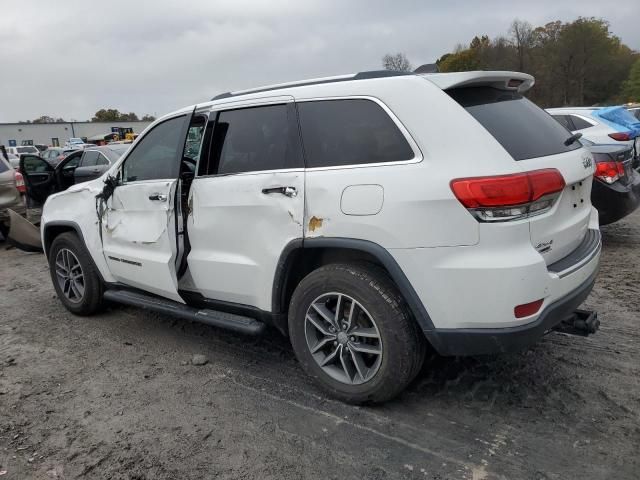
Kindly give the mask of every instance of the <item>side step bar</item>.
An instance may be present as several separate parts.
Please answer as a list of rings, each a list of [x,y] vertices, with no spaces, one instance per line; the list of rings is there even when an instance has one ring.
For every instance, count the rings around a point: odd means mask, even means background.
[[[114,289],[105,291],[104,298],[110,301],[142,308],[148,310],[214,326],[249,335],[259,335],[265,330],[265,324],[252,318],[208,309],[200,309],[159,297],[131,291]]]

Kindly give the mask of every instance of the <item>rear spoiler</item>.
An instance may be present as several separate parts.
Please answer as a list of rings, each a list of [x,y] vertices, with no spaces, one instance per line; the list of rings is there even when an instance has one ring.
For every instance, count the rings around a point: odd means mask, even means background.
[[[447,90],[455,88],[475,86],[487,86],[503,90],[517,91],[522,93],[530,89],[535,83],[534,77],[528,74],[518,72],[500,71],[472,71],[468,72],[440,73],[420,75],[430,81],[443,90]]]

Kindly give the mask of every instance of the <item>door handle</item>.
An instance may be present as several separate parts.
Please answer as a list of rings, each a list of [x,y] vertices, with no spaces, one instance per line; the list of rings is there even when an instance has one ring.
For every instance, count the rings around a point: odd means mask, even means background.
[[[292,186],[283,186],[279,187],[275,187],[262,189],[262,194],[269,194],[278,193],[284,195],[288,197],[296,197],[298,192],[296,188]]]
[[[167,199],[167,195],[158,193],[156,193],[149,195],[148,199],[154,201],[158,201],[165,202]]]

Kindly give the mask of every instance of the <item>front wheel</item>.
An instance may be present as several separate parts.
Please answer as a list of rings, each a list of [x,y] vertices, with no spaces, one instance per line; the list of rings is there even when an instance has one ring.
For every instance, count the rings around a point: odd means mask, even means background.
[[[67,232],[55,237],[48,255],[51,276],[57,295],[66,308],[74,314],[83,315],[90,315],[100,310],[103,302],[103,285],[96,268],[89,254],[83,244],[75,233]]]
[[[383,270],[373,265],[334,264],[322,267],[312,272],[300,282],[293,295],[289,311],[289,327],[292,344],[297,357],[305,371],[333,396],[350,403],[379,402],[388,400],[400,393],[419,371],[424,360],[426,341],[410,314],[401,295]]]

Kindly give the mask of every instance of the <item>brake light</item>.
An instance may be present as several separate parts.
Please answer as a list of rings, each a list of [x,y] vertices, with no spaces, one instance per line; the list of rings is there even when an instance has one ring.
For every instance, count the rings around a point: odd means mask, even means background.
[[[24,178],[22,174],[16,170],[15,174],[15,178],[16,186],[17,190],[21,193],[26,193],[26,187],[24,182]]]
[[[558,169],[545,169],[528,172],[508,175],[455,179],[450,182],[451,189],[456,197],[478,220],[487,222],[515,220],[543,213],[551,208],[565,185],[564,179]]]
[[[521,318],[531,316],[539,311],[543,303],[543,299],[525,304],[519,305],[514,308],[514,314],[516,318]]]
[[[596,169],[594,173],[595,177],[609,184],[612,184],[621,178],[625,176],[625,172],[623,163],[617,162],[597,162],[596,165]]]
[[[626,141],[631,140],[630,132],[616,132],[608,134],[609,137],[617,141]]]

